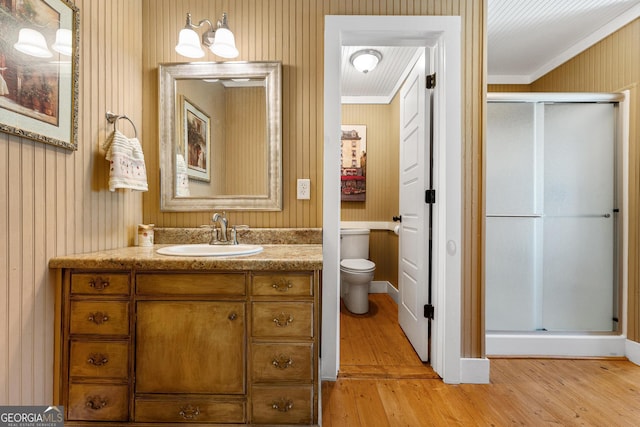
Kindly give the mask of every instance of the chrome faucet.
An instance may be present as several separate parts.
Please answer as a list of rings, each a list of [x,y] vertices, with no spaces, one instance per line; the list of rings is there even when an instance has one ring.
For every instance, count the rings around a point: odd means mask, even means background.
[[[227,229],[228,221],[226,217],[226,212],[223,212],[223,214],[215,213],[212,218],[212,222],[214,223],[214,230],[210,244],[230,244],[227,235]],[[219,236],[215,228],[215,223],[219,223],[220,227],[220,233]]]

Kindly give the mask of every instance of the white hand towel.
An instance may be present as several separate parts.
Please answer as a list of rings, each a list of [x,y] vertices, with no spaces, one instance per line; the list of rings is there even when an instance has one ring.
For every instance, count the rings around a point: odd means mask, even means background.
[[[189,182],[186,162],[182,154],[177,154],[176,161],[176,197],[186,197],[190,196]]]
[[[106,152],[105,158],[110,162],[110,170],[109,187],[110,191],[114,191],[119,188],[126,188],[141,191],[148,191],[148,187],[146,169],[141,145],[137,138],[128,138],[116,129],[107,139],[103,145]]]

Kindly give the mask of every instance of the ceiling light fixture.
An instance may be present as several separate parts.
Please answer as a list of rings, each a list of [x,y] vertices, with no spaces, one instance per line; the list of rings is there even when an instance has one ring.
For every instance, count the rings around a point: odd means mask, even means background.
[[[372,49],[363,49],[365,50],[360,50],[352,54],[350,58],[350,61],[356,70],[366,74],[374,69],[382,59],[382,55],[379,51]]]
[[[239,54],[235,44],[235,38],[228,26],[226,11],[218,21],[217,21],[215,28],[209,19],[200,20],[197,25],[192,24],[191,14],[187,13],[185,27],[179,32],[179,41],[175,48],[176,52],[181,55],[191,58],[201,58],[205,55],[200,43],[210,49],[216,55],[225,58],[236,58]],[[201,40],[194,29],[200,28],[207,23],[209,27],[202,35]]]

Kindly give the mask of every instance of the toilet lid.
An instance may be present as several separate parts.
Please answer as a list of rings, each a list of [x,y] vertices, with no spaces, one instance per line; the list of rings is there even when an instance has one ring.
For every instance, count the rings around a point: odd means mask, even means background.
[[[365,259],[343,259],[340,264],[342,269],[348,271],[367,272],[375,270],[375,263]]]

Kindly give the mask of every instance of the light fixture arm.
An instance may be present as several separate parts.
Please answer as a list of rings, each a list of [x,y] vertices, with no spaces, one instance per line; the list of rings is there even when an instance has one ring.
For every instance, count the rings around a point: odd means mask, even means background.
[[[215,25],[208,19],[202,19],[196,24],[193,23],[192,16],[189,12],[186,15],[186,22],[185,26],[180,32],[178,45],[176,45],[176,51],[181,55],[193,58],[199,58],[205,56],[199,44],[206,47],[215,54],[224,58],[234,58],[238,56],[238,51],[235,45],[235,38],[228,26],[227,12],[222,13],[221,19],[217,20]],[[199,38],[196,29],[205,28],[202,34]],[[202,39],[199,42],[198,38]]]
[[[220,28],[224,28],[228,29],[228,22],[227,13],[223,11],[221,19],[217,20],[215,27],[212,22],[208,19],[203,19],[198,22],[198,24],[193,24],[192,19],[191,13],[187,13],[186,22],[185,28],[195,29],[199,29],[203,27],[203,25],[208,24],[209,29],[205,31],[202,35],[202,44],[208,48],[213,44],[215,36],[215,31]]]

